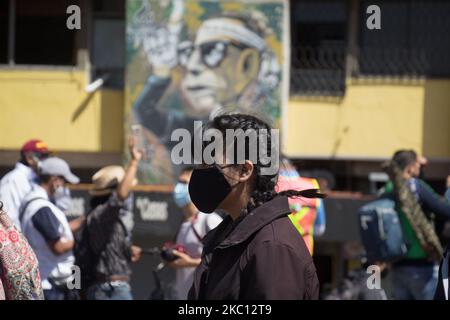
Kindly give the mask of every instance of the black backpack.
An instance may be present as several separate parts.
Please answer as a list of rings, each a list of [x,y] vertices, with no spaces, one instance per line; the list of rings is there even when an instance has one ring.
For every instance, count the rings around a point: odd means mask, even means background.
[[[75,258],[75,264],[80,268],[81,276],[81,291],[86,290],[90,285],[94,283],[95,279],[95,267],[97,263],[98,255],[95,255],[91,247],[90,242],[89,225],[88,223],[89,219],[86,219],[81,227],[75,236],[75,243],[73,251]]]
[[[75,243],[73,251],[75,258],[75,264],[80,268],[81,276],[81,291],[82,293],[91,285],[96,282],[96,267],[99,261],[100,255],[99,253],[103,251],[102,249],[98,252],[94,252],[91,245],[90,240],[90,220],[88,216],[79,230],[75,236]],[[115,222],[119,223],[119,224],[127,233],[127,230],[120,218],[117,218]],[[105,248],[107,244],[106,241],[102,248]]]

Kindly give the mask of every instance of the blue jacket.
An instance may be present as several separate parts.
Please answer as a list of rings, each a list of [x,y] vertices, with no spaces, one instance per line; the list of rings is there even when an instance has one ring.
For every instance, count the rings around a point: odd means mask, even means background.
[[[439,271],[439,276],[438,287],[437,287],[434,299],[437,300],[449,300],[450,295],[449,282],[450,257],[450,244],[447,248],[443,258],[440,264]],[[445,195],[450,202],[450,189],[449,187]]]

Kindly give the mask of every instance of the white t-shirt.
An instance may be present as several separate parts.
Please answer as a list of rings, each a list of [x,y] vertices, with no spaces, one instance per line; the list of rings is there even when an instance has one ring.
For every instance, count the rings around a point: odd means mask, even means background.
[[[33,181],[36,176],[32,168],[26,166],[19,162],[12,171],[8,172],[0,181],[0,201],[3,201],[5,211],[19,230],[21,230],[21,225],[19,219],[19,209],[26,195],[32,191]]]
[[[192,222],[190,221],[184,221],[181,225],[177,235],[176,243],[184,245],[188,255],[194,258],[200,258],[202,253],[203,247],[202,243],[199,240],[191,226]],[[190,267],[188,268],[181,268],[176,270],[175,291],[176,299],[181,300],[186,300],[190,289],[193,283],[194,274],[196,267]],[[223,219],[215,213],[207,214],[199,212],[193,224],[194,227],[199,236],[203,238],[208,232],[216,227]]]
[[[72,270],[75,260],[72,250],[66,252],[58,256],[52,252],[47,242],[41,233],[35,226],[33,222],[33,217],[41,207],[47,207],[51,210],[55,217],[59,222],[58,230],[60,235],[69,241],[73,240],[73,235],[66,217],[62,211],[49,201],[46,191],[40,185],[34,185],[32,190],[24,199],[23,206],[27,205],[24,211],[22,219],[22,229],[23,233],[36,254],[39,264],[40,274],[42,282],[42,288],[47,291],[53,287],[48,279],[69,279],[72,275]]]

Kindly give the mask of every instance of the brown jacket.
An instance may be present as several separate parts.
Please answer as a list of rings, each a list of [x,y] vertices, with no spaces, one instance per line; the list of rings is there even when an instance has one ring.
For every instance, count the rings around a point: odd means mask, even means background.
[[[216,300],[227,299],[233,300],[238,299],[319,299],[319,284],[312,258],[302,238],[287,216],[290,212],[287,197],[279,196],[251,212],[229,233],[232,228],[233,222],[229,216],[215,229],[208,233],[204,240],[204,248],[201,263],[195,272],[194,283],[189,293],[189,299],[212,299]]]

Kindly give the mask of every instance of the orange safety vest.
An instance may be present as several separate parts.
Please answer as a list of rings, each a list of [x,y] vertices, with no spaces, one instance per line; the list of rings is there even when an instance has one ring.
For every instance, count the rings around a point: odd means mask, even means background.
[[[311,255],[313,254],[313,247],[314,243],[313,238],[314,223],[317,215],[317,209],[320,199],[316,198],[309,198],[296,197],[292,198],[289,198],[289,204],[292,212],[289,216],[291,221],[302,236]],[[291,190],[319,189],[319,185],[316,179],[291,176],[280,175],[275,189],[278,192],[289,190]]]

